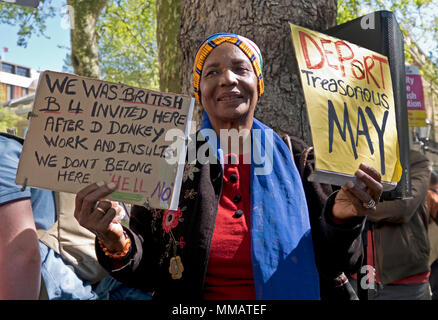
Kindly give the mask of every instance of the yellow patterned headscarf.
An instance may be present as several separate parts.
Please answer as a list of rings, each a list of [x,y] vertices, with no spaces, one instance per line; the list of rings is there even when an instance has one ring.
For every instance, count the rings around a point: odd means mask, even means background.
[[[239,35],[230,33],[215,33],[206,39],[200,46],[196,54],[194,66],[194,89],[195,97],[199,104],[201,104],[200,97],[200,81],[203,67],[206,59],[213,49],[224,42],[229,42],[239,47],[251,61],[253,68],[258,79],[258,95],[261,96],[264,90],[264,85],[262,72],[263,62],[260,50],[256,44],[251,40]]]

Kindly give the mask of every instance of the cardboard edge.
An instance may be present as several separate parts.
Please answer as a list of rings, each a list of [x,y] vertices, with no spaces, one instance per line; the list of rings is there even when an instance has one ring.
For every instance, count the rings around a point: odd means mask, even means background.
[[[338,186],[342,186],[349,181],[356,181],[356,177],[353,175],[346,174],[329,171],[318,169],[308,177],[308,181],[312,182],[316,182],[334,185]],[[389,182],[385,181],[381,181],[383,188],[384,192],[393,190],[397,187],[397,183]]]
[[[182,180],[185,166],[185,162],[187,150],[187,146],[185,142],[186,142],[189,136],[194,108],[195,100],[196,99],[192,98],[191,99],[189,110],[187,117],[187,124],[185,128],[184,137],[184,145],[181,152],[180,156],[178,160],[177,173],[175,178],[172,199],[170,205],[169,210],[177,210],[178,208],[180,193],[182,184]]]
[[[27,177],[23,176],[23,172],[22,174],[23,169],[22,168],[24,164],[24,160],[23,155],[28,147],[28,143],[26,143],[26,139],[24,139],[24,141],[20,155],[19,163],[18,164],[17,171],[15,179],[15,184],[17,185],[21,185],[22,187],[21,192],[22,190],[23,192],[27,185]],[[48,71],[46,70],[42,72],[41,71],[38,81],[36,89],[36,93],[44,76]],[[31,131],[32,117],[28,117],[28,130],[26,134],[26,135],[30,133]],[[35,114],[34,113],[36,98],[32,103],[31,113]]]

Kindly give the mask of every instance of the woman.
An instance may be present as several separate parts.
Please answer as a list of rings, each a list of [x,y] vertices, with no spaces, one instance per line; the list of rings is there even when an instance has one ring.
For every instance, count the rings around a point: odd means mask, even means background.
[[[194,69],[194,89],[196,98],[205,110],[201,131],[211,128],[219,138],[222,149],[211,152],[221,161],[186,165],[178,211],[156,210],[135,206],[131,212],[130,228],[122,227],[115,219],[116,214],[109,201],[98,201],[115,190],[115,184],[96,183],[85,188],[77,194],[75,215],[80,223],[98,236],[97,253],[100,262],[115,278],[128,285],[154,291],[154,298],[230,299],[320,299],[319,274],[325,274],[320,262],[318,271],[315,260],[320,246],[330,247],[335,258],[349,261],[348,249],[359,235],[364,215],[374,211],[382,190],[380,175],[373,169],[362,164],[356,175],[366,188],[350,183],[332,197],[316,225],[310,230],[309,215],[301,180],[287,147],[273,131],[252,117],[259,97],[263,93],[262,60],[259,48],[250,40],[234,34],[214,34],[202,43],[197,52]],[[222,134],[224,130],[237,129],[241,134],[238,152],[230,164],[232,146],[223,149],[228,143]],[[213,138],[205,142],[197,142],[197,149],[205,143],[215,150]],[[319,244],[313,245],[311,234],[317,234]],[[245,147],[250,141],[252,146],[249,154]],[[261,155],[265,155],[265,163],[260,166]],[[355,229],[354,237],[349,229]]]

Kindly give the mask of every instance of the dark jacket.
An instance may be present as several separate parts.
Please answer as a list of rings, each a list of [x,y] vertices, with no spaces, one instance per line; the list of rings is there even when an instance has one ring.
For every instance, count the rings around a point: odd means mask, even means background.
[[[131,211],[130,226],[126,231],[133,241],[132,251],[121,263],[121,267],[115,268],[111,260],[106,257],[97,244],[96,249],[99,261],[116,279],[130,286],[153,292],[156,299],[198,300],[202,298],[209,253],[222,186],[223,176],[221,164],[201,164],[197,162],[195,165],[186,165],[186,176],[181,189],[179,207],[182,211],[181,218],[171,234],[166,232],[162,224],[171,220],[164,210],[147,209],[136,205]],[[324,190],[320,185],[309,183],[305,180],[304,186],[309,204],[311,228],[316,261],[321,281],[321,294],[323,299],[327,294],[326,288],[333,288],[335,284],[334,279],[344,271],[355,271],[360,266],[362,255],[362,247],[360,236],[364,222],[363,218],[354,219],[346,225],[334,225],[330,222],[329,210],[323,210],[326,203],[331,208],[335,194],[327,199],[327,193],[332,192],[331,188]],[[170,259],[175,256],[180,256],[184,269],[181,279],[173,280],[169,272]],[[312,170],[312,160],[309,156],[309,162],[302,168],[306,175]],[[301,145],[297,144],[293,153],[300,154]]]
[[[429,271],[429,264],[428,215],[426,204],[426,197],[429,184],[431,169],[431,165],[428,159],[421,152],[410,150],[410,168],[412,197],[404,200],[400,199],[391,201],[385,201],[379,204],[374,215],[367,218],[373,222],[373,228],[375,243],[376,267],[380,280],[383,284],[387,284],[409,276],[424,272]]]

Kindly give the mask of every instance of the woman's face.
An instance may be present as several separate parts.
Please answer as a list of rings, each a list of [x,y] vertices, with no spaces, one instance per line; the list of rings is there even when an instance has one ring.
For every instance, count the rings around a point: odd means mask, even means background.
[[[258,81],[251,63],[245,54],[236,45],[225,42],[213,50],[206,59],[202,72],[200,84],[201,101],[202,105],[208,114],[213,126],[218,125],[222,128],[238,125],[252,123],[252,118],[258,99]]]

